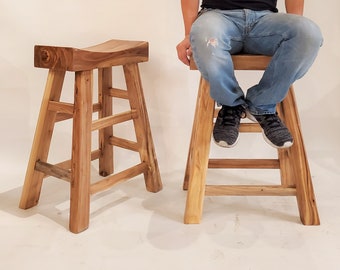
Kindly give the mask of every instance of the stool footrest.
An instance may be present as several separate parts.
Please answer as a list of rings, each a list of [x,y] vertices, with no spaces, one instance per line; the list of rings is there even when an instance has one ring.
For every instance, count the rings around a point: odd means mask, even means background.
[[[124,122],[134,119],[138,117],[136,110],[132,110],[130,111],[129,111],[114,115],[115,116],[110,116],[99,119],[92,122],[92,131],[100,129]]]
[[[136,142],[121,138],[113,136],[111,136],[109,140],[110,144],[114,146],[122,148],[133,151],[138,152],[140,148],[140,145]]]
[[[222,168],[220,169],[227,168],[233,168],[238,169],[236,168],[257,169],[279,169],[280,167],[279,160],[277,159],[209,159],[208,168],[216,168],[214,169]]]
[[[122,182],[130,179],[134,177],[147,171],[148,169],[148,165],[144,162],[143,162],[139,164],[113,175],[111,175],[93,184],[91,184],[90,189],[90,194],[92,195],[94,194],[105,190],[120,182]]]
[[[61,168],[65,170],[69,170],[71,167],[71,160],[66,160],[64,161],[53,165],[51,166],[55,166]],[[100,155],[101,155],[101,151],[97,149],[97,150],[92,151],[91,154],[91,161],[98,159],[99,159]],[[46,177],[48,176],[47,174]],[[66,180],[65,178],[64,180]]]
[[[73,115],[74,105],[70,103],[51,101],[49,103],[49,108],[47,108],[51,111],[55,111],[57,114],[57,116],[55,122],[59,122],[70,119],[74,116]],[[101,109],[101,105],[98,103],[94,103],[92,109],[94,113],[100,111]]]
[[[91,185],[90,194],[94,194],[107,189],[112,186],[120,182],[127,180],[145,172],[148,168],[146,163],[143,162],[137,165],[136,165],[116,174],[107,177],[102,179]],[[36,164],[35,169],[43,173],[47,176],[52,176],[70,182],[71,176],[71,170],[65,169],[55,165],[50,164],[45,162],[37,161]]]
[[[58,112],[58,113],[69,114],[71,116],[73,115],[74,105],[70,103],[63,102],[57,101],[49,101],[49,103],[48,110]]]
[[[45,174],[46,175],[51,176],[68,181],[70,181],[71,177],[71,171],[60,167],[55,165],[50,164],[45,162],[37,161],[35,166],[35,170],[39,171]]]
[[[71,172],[70,170],[71,166],[71,160],[65,160],[65,161],[55,164],[51,164],[46,162],[38,161],[36,162],[35,166],[35,170],[36,170],[45,174],[44,177],[53,176],[60,179],[67,181],[70,181],[71,177],[70,178]],[[91,161],[98,159],[100,156],[100,150],[95,150],[91,152]]]
[[[239,131],[245,133],[261,133],[262,131],[262,129],[258,123],[242,123],[241,122]]]
[[[126,90],[124,90],[116,88],[112,88],[108,90],[107,94],[111,97],[124,99],[128,99],[128,94]]]
[[[206,185],[206,189],[205,194],[207,196],[296,196],[296,191],[295,187],[287,187],[279,185],[267,185],[269,186],[259,185]]]

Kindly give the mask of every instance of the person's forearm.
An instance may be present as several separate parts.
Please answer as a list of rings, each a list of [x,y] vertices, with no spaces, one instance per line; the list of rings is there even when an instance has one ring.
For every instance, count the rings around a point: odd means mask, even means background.
[[[285,0],[285,2],[286,12],[288,13],[300,15],[303,15],[304,5],[304,0]]]
[[[189,35],[191,28],[191,27],[193,23],[197,17],[197,15],[199,7],[199,0],[181,0],[181,5],[183,18],[185,31],[185,36]]]

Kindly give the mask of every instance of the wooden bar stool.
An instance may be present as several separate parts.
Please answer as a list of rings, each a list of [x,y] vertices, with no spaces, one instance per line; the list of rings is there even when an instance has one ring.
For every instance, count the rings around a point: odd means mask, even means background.
[[[78,49],[69,47],[35,46],[34,57],[34,63],[36,67],[49,69],[48,76],[28,165],[19,208],[26,209],[34,206],[38,203],[44,176],[52,176],[69,181],[71,189],[70,196],[70,209],[69,228],[71,232],[78,233],[88,228],[90,212],[90,195],[107,189],[119,182],[125,181],[140,174],[144,174],[146,189],[152,192],[159,192],[162,188],[162,184],[152,138],[139,70],[138,63],[148,61],[148,43],[144,41],[111,40],[104,43],[83,49]],[[48,156],[55,123],[73,118],[72,148],[71,159],[53,165],[48,162]],[[113,146],[119,147],[139,153],[140,163],[118,173],[114,172]],[[60,101],[63,83],[66,71],[75,72],[74,104]],[[132,120],[135,134],[136,141],[120,138],[113,135],[113,125]],[[126,85],[126,89],[117,89],[112,86],[112,66],[122,66],[124,71]],[[127,111],[113,114],[113,97],[128,100],[130,106]],[[90,175],[91,161],[99,159],[99,174],[104,178],[92,184]],[[98,103],[93,103],[93,73],[94,69],[98,69]],[[98,131],[99,144],[97,150],[92,150],[91,139],[93,131]],[[98,113],[98,117],[92,119],[94,112]]]
[[[185,191],[188,190],[184,220],[184,223],[189,224],[200,223],[202,214],[204,196],[220,196],[224,195],[237,196],[296,196],[301,220],[304,225],[319,225],[320,223],[313,188],[309,167],[300,126],[298,112],[292,85],[287,96],[278,106],[277,109],[280,116],[291,132],[294,138],[294,143],[292,147],[285,149],[278,149],[278,159],[214,159],[210,158],[210,147],[213,124],[213,120],[217,113],[214,100],[210,97],[209,90],[209,84],[201,77],[198,94],[195,114],[183,187]],[[230,169],[234,168],[243,169],[279,169],[281,181],[280,185],[207,185],[206,180],[207,168],[221,168]],[[264,70],[270,62],[271,58],[267,56],[241,55],[233,56],[233,61],[235,70]],[[242,121],[240,128],[240,132],[261,132],[260,126],[256,123],[245,123]],[[193,60],[191,63],[191,69],[197,69]]]

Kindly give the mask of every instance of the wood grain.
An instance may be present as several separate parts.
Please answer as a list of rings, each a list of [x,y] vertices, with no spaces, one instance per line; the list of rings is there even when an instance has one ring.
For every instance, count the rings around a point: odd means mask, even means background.
[[[148,42],[143,41],[108,40],[110,41],[90,47],[80,49],[69,47],[64,47],[41,45],[36,45],[34,48],[34,67],[72,71],[79,71],[123,65],[130,63],[136,63],[148,61]]]
[[[218,110],[214,105],[214,101],[211,99],[209,91],[209,83],[201,77],[192,132],[183,185],[183,189],[188,191],[184,219],[184,223],[200,223],[203,209],[203,196],[295,196],[297,199],[301,222],[305,225],[318,225],[320,224],[308,161],[304,145],[293,87],[289,89],[287,97],[278,106],[278,112],[282,120],[284,121],[294,137],[294,142],[293,146],[287,149],[280,149],[277,151],[278,157],[273,159],[261,159],[211,158],[209,150],[213,123],[213,118],[216,118]],[[281,185],[206,185],[206,176],[208,167],[210,169],[280,169]],[[272,57],[259,55],[233,55],[232,58],[235,70],[265,70],[270,63]],[[241,123],[240,132],[262,132],[260,126],[256,123]],[[190,65],[190,70],[197,70],[197,67],[192,58]]]

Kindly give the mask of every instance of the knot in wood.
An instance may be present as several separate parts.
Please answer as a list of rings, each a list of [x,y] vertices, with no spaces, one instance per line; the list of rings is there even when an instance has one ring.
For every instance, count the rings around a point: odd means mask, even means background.
[[[49,62],[50,58],[50,54],[48,50],[43,49],[42,51],[41,49],[41,60],[45,62]]]

